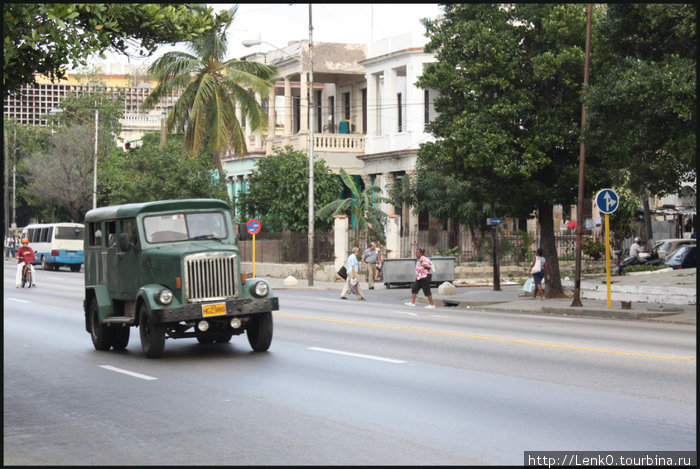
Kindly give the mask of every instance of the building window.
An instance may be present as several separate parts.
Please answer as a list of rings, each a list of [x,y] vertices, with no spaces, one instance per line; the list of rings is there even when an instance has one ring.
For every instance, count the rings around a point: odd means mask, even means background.
[[[343,93],[344,107],[344,119],[346,120],[350,120],[351,118],[351,96],[349,92],[345,93]]]
[[[403,130],[403,124],[402,119],[403,121],[402,110],[403,112],[402,103],[402,93],[397,93],[398,121],[398,131],[400,134]]]
[[[430,107],[429,94],[429,90],[425,89],[427,90],[424,90],[424,125],[428,125],[430,121]]]
[[[335,105],[334,96],[330,96],[328,99],[328,107],[329,119],[328,117],[330,128],[332,129],[332,133],[334,133],[335,125]]]

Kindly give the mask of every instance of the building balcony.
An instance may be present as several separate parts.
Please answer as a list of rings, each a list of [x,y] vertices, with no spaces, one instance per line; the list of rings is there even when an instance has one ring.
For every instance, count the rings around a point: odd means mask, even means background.
[[[344,153],[363,154],[365,146],[365,134],[360,134],[314,133],[314,152],[335,153]],[[308,133],[299,133],[292,135],[283,135],[279,132],[269,140],[270,145],[267,151],[271,153],[273,147],[283,147],[290,144],[294,149],[302,151],[307,151],[309,147],[309,137]],[[254,136],[250,136],[248,141],[249,143],[249,151],[256,148]],[[262,147],[257,150],[265,150],[265,144],[263,139]]]

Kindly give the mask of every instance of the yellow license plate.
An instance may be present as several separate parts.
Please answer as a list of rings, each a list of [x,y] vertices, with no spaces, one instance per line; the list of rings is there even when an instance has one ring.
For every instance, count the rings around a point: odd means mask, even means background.
[[[212,316],[225,315],[226,313],[226,307],[225,303],[220,303],[216,304],[202,305],[202,311],[203,317],[208,317]]]

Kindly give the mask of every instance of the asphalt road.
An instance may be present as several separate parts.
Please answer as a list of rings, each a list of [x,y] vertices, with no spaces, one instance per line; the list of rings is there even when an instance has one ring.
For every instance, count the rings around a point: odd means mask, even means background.
[[[142,354],[137,329],[133,329],[127,351],[96,352],[84,327],[82,307],[82,273],[37,271],[38,289],[14,289],[14,266],[4,263],[4,465],[366,465],[433,465],[522,464],[524,450],[696,450],[696,328],[686,325],[498,313],[442,307],[431,310],[404,307],[400,292],[370,291],[366,302],[339,300],[335,291],[279,291],[281,310],[274,314],[275,334],[269,353],[252,353],[245,336],[234,337],[230,344],[199,345],[194,339],[168,340],[162,358],[149,361]]]

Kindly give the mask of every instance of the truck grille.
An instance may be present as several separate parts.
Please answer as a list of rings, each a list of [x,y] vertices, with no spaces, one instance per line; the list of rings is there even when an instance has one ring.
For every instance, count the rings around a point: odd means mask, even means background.
[[[235,253],[202,253],[185,257],[185,274],[184,279],[185,301],[189,303],[224,299],[237,296],[238,280],[236,274],[236,262],[237,258]]]

